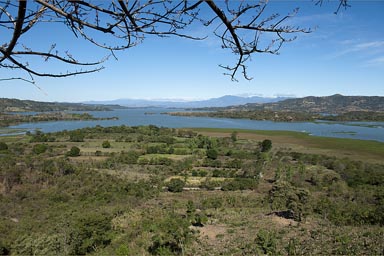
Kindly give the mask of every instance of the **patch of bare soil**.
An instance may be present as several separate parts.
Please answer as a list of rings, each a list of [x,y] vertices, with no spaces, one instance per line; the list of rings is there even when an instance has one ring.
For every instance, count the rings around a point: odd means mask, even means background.
[[[283,217],[280,217],[274,214],[270,214],[272,215],[266,216],[274,223],[275,223],[280,226],[297,226],[298,224],[298,222],[292,219],[288,219]]]
[[[192,227],[192,229],[200,231],[199,232],[199,234],[200,238],[205,239],[207,239],[209,243],[214,243],[217,239],[217,237],[221,235],[225,235],[227,231],[227,227],[224,225],[215,225],[209,224],[202,227]]]

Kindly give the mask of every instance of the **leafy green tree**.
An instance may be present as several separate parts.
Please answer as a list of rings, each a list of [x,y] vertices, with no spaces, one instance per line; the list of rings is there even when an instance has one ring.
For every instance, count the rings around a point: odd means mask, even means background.
[[[208,149],[206,153],[206,156],[210,159],[214,160],[217,159],[218,155],[218,153],[216,149]]]
[[[279,182],[275,184],[269,192],[269,201],[271,210],[286,211],[286,214],[290,219],[291,217],[297,221],[301,221],[303,217],[307,212],[307,204],[309,196],[309,192],[304,189],[291,186],[288,182]]]
[[[73,142],[82,142],[84,141],[84,137],[85,137],[83,133],[79,131],[75,131],[71,133],[70,136],[70,141]]]
[[[46,151],[48,148],[49,147],[45,144],[35,144],[32,149],[32,151],[36,154],[41,154],[45,152],[46,152]]]
[[[8,148],[8,145],[4,142],[0,142],[0,151],[5,150],[9,149]]]
[[[185,182],[182,180],[178,178],[172,178],[168,183],[168,191],[173,192],[182,192],[184,185],[185,187]]]
[[[16,255],[56,255],[61,253],[59,252],[63,249],[60,243],[61,238],[59,234],[50,235],[46,234],[38,234],[40,235],[32,234],[26,234],[17,238],[11,252]],[[9,254],[4,254],[7,255]]]
[[[0,157],[0,181],[2,184],[5,193],[6,193],[10,192],[13,186],[21,183],[21,179],[22,169],[18,168],[15,167],[16,163],[16,159],[12,157]],[[0,224],[0,235],[2,230],[2,229]],[[1,240],[1,235],[0,237],[0,242]]]
[[[236,142],[237,141],[237,137],[238,133],[237,131],[233,131],[231,134],[231,138],[232,142]]]
[[[258,184],[258,180],[257,179],[245,178],[235,178],[235,179],[230,181],[223,184],[222,189],[224,191],[229,191],[242,190],[253,189],[257,188]]]
[[[72,252],[69,254],[82,255],[95,251],[99,247],[104,247],[110,244],[112,236],[111,216],[105,214],[95,213],[87,213],[86,215],[82,216],[78,219],[73,227],[72,236],[73,241],[71,241]]]
[[[127,152],[122,152],[118,158],[118,161],[122,163],[129,164],[136,164],[138,161],[140,154],[138,152],[134,151],[129,151]]]
[[[33,133],[29,132],[29,136],[30,135],[33,137],[30,140],[30,142],[47,142],[48,140],[47,135],[42,132],[43,131],[36,130],[35,133],[31,134]]]
[[[193,202],[192,200],[189,200],[186,205],[187,209],[186,211],[188,218],[193,226],[197,226],[202,227],[206,223],[208,219],[206,215],[204,213],[200,212],[196,212],[196,207]]]
[[[178,215],[171,213],[164,219],[156,221],[156,223],[153,228],[155,233],[152,238],[152,243],[148,250],[151,254],[156,255],[184,255],[184,247],[191,239],[191,232],[189,228],[190,222],[186,219]]]
[[[78,147],[74,146],[72,147],[71,147],[70,151],[67,152],[67,156],[74,157],[80,156],[80,149]]]
[[[111,146],[110,142],[107,140],[105,141],[103,141],[102,146],[104,148],[110,148]]]
[[[277,239],[276,235],[272,232],[267,231],[263,230],[259,230],[256,237],[255,242],[257,246],[258,250],[260,250],[262,255],[275,255],[277,251],[276,252],[277,243]]]
[[[119,256],[128,256],[133,254],[131,253],[129,247],[124,244],[120,245],[115,251],[116,255]]]
[[[261,152],[267,152],[271,150],[272,146],[272,141],[268,139],[266,139],[262,141],[260,145],[260,148]]]
[[[196,209],[196,206],[195,206],[193,201],[192,200],[188,200],[186,207],[187,209],[186,211],[188,216],[190,216],[195,213]]]

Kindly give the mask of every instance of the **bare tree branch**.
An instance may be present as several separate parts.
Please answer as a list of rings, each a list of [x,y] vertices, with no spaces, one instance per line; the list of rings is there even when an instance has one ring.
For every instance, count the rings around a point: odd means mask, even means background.
[[[5,58],[9,58],[9,57],[12,51],[16,45],[17,41],[21,34],[22,30],[22,26],[24,21],[26,10],[27,5],[27,1],[19,1],[19,4],[17,18],[15,22],[13,35],[11,40],[7,47],[7,48],[3,53],[3,57],[0,61],[1,63]]]
[[[38,3],[50,9],[56,13],[56,14],[61,15],[71,22],[72,23],[77,23],[83,26],[86,26],[92,29],[98,30],[105,33],[109,33],[113,34],[114,32],[110,29],[112,28],[106,28],[89,23],[84,20],[81,20],[74,15],[69,13],[64,12],[63,10],[45,1],[41,0],[34,0]],[[25,1],[19,1],[22,2],[27,2]],[[73,14],[77,14],[76,12]]]
[[[134,27],[136,31],[141,31],[141,30],[136,23],[136,22],[132,15],[127,8],[127,7],[124,2],[125,1],[119,0],[118,2],[122,9],[125,15],[127,16]]]
[[[268,0],[250,1],[225,1],[203,0],[196,1],[184,0],[173,1],[159,0],[117,0],[94,2],[90,0],[36,0],[32,3],[25,0],[14,1],[10,0],[0,0],[0,64],[0,68],[7,69],[11,71],[24,71],[31,79],[19,77],[0,78],[0,81],[19,80],[34,82],[33,76],[52,77],[64,77],[96,72],[104,68],[100,65],[108,58],[102,57],[95,61],[78,60],[76,53],[70,52],[70,47],[56,42],[48,42],[51,37],[47,36],[46,51],[29,46],[27,37],[30,33],[31,28],[43,24],[50,24],[53,29],[64,24],[73,34],[75,38],[79,37],[97,47],[108,51],[107,56],[113,55],[116,59],[115,52],[133,47],[143,42],[147,38],[154,36],[163,37],[179,37],[194,40],[203,40],[209,36],[195,37],[188,28],[192,24],[198,24],[209,28],[213,25],[212,33],[220,39],[223,49],[228,49],[237,59],[233,65],[221,65],[234,82],[240,71],[245,79],[250,79],[247,74],[247,63],[253,55],[261,53],[278,54],[283,44],[293,41],[298,34],[311,33],[310,29],[294,27],[289,25],[289,20],[297,13],[298,9],[286,15],[267,13]],[[68,69],[64,70],[60,73],[43,72],[38,70],[45,68],[28,62],[35,57],[43,58],[46,62],[54,60],[67,65]],[[342,8],[349,7],[348,0],[339,0],[336,14]],[[82,70],[70,68],[86,66],[90,69]],[[321,5],[324,0],[314,0],[316,5]],[[53,51],[57,44],[62,51]],[[209,11],[201,11],[204,7]]]

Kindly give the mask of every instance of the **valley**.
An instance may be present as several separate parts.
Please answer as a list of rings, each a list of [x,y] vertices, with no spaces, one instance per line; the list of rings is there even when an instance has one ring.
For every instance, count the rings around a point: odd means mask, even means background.
[[[384,144],[379,142],[360,143],[355,140],[307,137],[296,133],[267,131],[253,131],[226,129],[179,129],[150,126],[128,126],[83,128],[78,130],[51,133],[36,132],[23,135],[0,137],[1,185],[0,251],[4,254],[55,254],[63,252],[67,254],[126,255],[194,255],[221,254],[225,255],[282,254],[289,255],[324,254],[380,254],[383,249],[383,208],[384,164],[383,160]]]

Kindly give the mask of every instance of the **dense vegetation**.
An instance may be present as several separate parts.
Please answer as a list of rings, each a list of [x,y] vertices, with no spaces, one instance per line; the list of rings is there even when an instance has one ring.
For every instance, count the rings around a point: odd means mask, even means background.
[[[27,100],[12,99],[4,98],[0,98],[0,112],[27,112],[31,111],[38,112],[63,111],[103,111],[110,110],[116,108],[122,108],[121,106],[115,105],[91,105],[79,103],[70,103],[48,102],[42,102]]]
[[[205,117],[228,118],[242,119],[261,120],[269,120],[279,122],[288,122],[295,121],[293,122],[314,121],[321,116],[312,114],[305,113],[293,112],[289,111],[285,112],[280,112],[265,110],[233,110],[228,110],[208,111],[200,112],[196,111],[190,112],[168,112],[167,114],[175,116],[192,116]]]
[[[384,112],[360,111],[354,111],[341,114],[337,115],[327,115],[303,112],[283,111],[259,110],[242,110],[224,109],[226,110],[210,111],[205,111],[201,112],[197,111],[187,112],[167,112],[166,114],[177,116],[191,116],[204,117],[227,118],[241,119],[262,120],[268,120],[278,122],[312,122],[317,120],[332,121],[342,122],[347,121],[373,121],[384,122]]]
[[[117,117],[103,118],[97,118],[88,113],[78,113],[56,112],[50,112],[46,113],[39,113],[31,115],[19,114],[8,114],[0,113],[0,127],[5,127],[22,123],[38,122],[49,121],[64,121],[73,120],[71,121],[79,120],[83,121],[90,120],[107,120],[112,119],[116,121]]]
[[[240,131],[230,131],[224,136],[209,136],[190,130],[161,128],[153,126],[127,127],[98,127],[47,134],[39,132],[21,136],[0,137],[0,254],[50,255],[54,254],[147,255],[224,255],[287,254],[292,255],[325,254],[360,254],[375,255],[382,254],[384,249],[384,162],[359,161],[323,154],[305,153],[275,144],[274,140],[267,137],[256,141]]]
[[[380,112],[364,111],[352,111],[350,112],[349,112],[337,115],[329,115],[320,117],[319,119],[331,121],[384,121],[384,111]]]
[[[181,116],[197,116],[208,117],[231,118],[237,118],[257,120],[268,120],[280,122],[295,122],[320,120],[333,121],[384,121],[384,97],[374,96],[350,96],[334,95],[325,97],[316,97],[312,96],[302,98],[288,99],[281,101],[272,103],[258,104],[254,103],[237,106],[224,107],[220,108],[203,108],[194,110],[203,110],[203,112],[171,112],[166,114]]]
[[[340,114],[351,112],[384,112],[384,97],[378,96],[345,96],[338,94],[321,97],[311,96],[300,98],[294,98],[272,103],[260,104],[247,104],[243,106],[238,107],[249,110],[259,109],[257,110],[283,111],[303,112],[310,113],[317,113]]]

